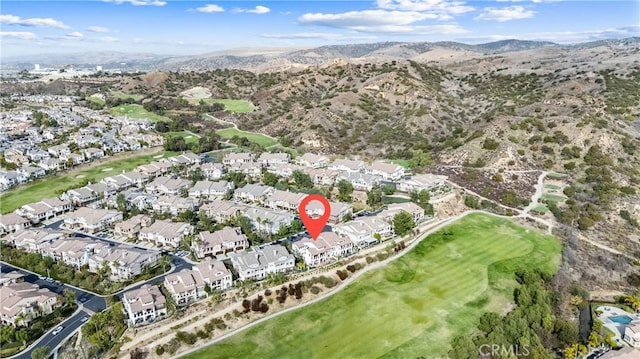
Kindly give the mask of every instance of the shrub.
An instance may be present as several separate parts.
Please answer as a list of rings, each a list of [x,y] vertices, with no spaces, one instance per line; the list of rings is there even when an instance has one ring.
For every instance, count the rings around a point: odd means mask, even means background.
[[[320,288],[316,286],[312,286],[310,289],[310,292],[315,295],[319,294],[320,292]]]
[[[366,262],[369,264],[375,261],[375,258],[368,256],[366,258]]]
[[[345,280],[348,277],[348,273],[346,272],[341,270],[337,270],[336,273],[341,280]]]
[[[499,142],[495,140],[487,137],[483,143],[483,149],[490,150],[495,150],[498,148],[499,144]]]
[[[352,273],[356,271],[356,269],[355,265],[349,265],[345,268]]]
[[[155,351],[158,356],[163,355],[165,351],[165,349],[163,345],[160,345],[156,347]]]

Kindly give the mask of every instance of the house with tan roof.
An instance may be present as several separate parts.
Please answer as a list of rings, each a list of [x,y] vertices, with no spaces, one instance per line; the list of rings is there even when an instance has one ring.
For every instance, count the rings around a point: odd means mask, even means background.
[[[26,326],[35,319],[41,316],[47,315],[51,313],[62,304],[58,299],[57,295],[48,289],[39,287],[38,285],[26,282],[11,284],[0,286],[0,315],[3,324],[16,326],[21,325]]]
[[[209,258],[191,269],[184,269],[178,272],[165,277],[164,286],[174,299],[178,305],[185,305],[198,300],[207,296],[207,287],[211,290],[226,290],[232,286],[232,274],[221,261]]]
[[[294,214],[286,212],[278,211],[266,208],[247,206],[242,215],[250,219],[255,230],[259,232],[264,232],[274,234],[278,233],[281,227],[289,227],[294,219]]]
[[[178,195],[184,190],[188,189],[191,183],[187,180],[182,178],[173,178],[165,176],[156,177],[156,178],[145,186],[145,191],[148,193],[162,194],[169,195]]]
[[[379,176],[386,181],[395,181],[400,179],[404,176],[405,172],[404,167],[395,164],[379,161],[375,161],[371,165],[365,166],[364,171],[365,173]]]
[[[354,190],[363,191],[371,191],[373,187],[380,184],[382,180],[382,177],[376,174],[363,173],[359,172],[353,172],[343,171],[335,178],[336,184],[341,181],[344,180],[352,184]]]
[[[276,188],[266,199],[264,203],[268,208],[290,211],[297,211],[300,203],[307,195],[303,193],[298,193],[287,191],[277,190]]]
[[[233,153],[229,153],[224,156],[222,162],[225,166],[229,166],[238,163],[249,163],[254,162],[254,157],[252,153],[237,153],[231,152]]]
[[[153,178],[169,173],[171,170],[172,164],[164,161],[155,161],[148,164],[141,165],[136,168],[136,170],[145,176],[149,178]]]
[[[241,232],[239,228],[226,227],[221,230],[214,232],[205,231],[199,233],[196,239],[192,243],[192,248],[198,258],[203,258],[209,256],[214,256],[234,251],[240,251],[249,247],[249,243],[245,235]]]
[[[64,223],[64,228],[91,233],[95,233],[111,227],[116,223],[123,220],[123,214],[119,211],[103,209],[96,209],[84,207],[80,207],[76,211],[72,212],[65,216]]]
[[[330,164],[328,168],[334,170],[345,172],[359,172],[363,170],[366,165],[364,161],[358,160],[340,159],[336,159]]]
[[[153,218],[146,215],[138,214],[122,222],[116,223],[114,231],[114,235],[118,237],[132,238],[136,238],[140,232],[143,228],[147,227],[153,223]]]
[[[118,281],[125,281],[130,279],[135,276],[142,274],[145,268],[152,267],[156,265],[160,256],[158,251],[142,249],[126,245],[119,245],[115,246],[107,246],[94,251],[93,255],[88,259],[89,271],[93,272],[97,272],[103,268],[106,263],[109,270],[111,280]]]
[[[34,203],[24,205],[15,211],[16,213],[30,220],[35,224],[54,217],[64,212],[70,211],[73,207],[70,201],[65,200],[61,200],[57,198],[50,198]]]
[[[352,216],[353,212],[353,208],[350,204],[341,202],[328,201],[330,206],[330,216],[328,220],[329,223],[337,224],[338,223],[343,222],[344,218],[348,216]],[[306,212],[308,216],[315,217],[321,217],[324,213],[324,207],[321,202],[315,201],[310,201],[306,207]]]
[[[246,205],[234,203],[234,202],[222,200],[215,200],[203,205],[199,208],[199,212],[204,214],[219,223],[223,223],[237,216],[246,209]]]
[[[290,164],[273,164],[266,168],[267,172],[272,173],[279,177],[286,178],[292,178],[293,172],[297,171],[301,171],[308,168],[297,165],[289,163]]]
[[[214,179],[214,180],[222,178],[226,172],[225,166],[221,163],[216,163],[211,162],[202,164],[198,167],[192,167],[195,168],[200,168],[204,176],[209,179]]]
[[[295,162],[300,165],[306,167],[317,168],[326,167],[329,162],[329,158],[323,155],[316,154],[310,153],[306,153],[296,159]]]
[[[128,324],[132,326],[138,326],[152,323],[162,318],[167,314],[166,299],[157,286],[145,284],[141,288],[125,292],[122,299],[123,304],[127,319]]]
[[[425,217],[423,208],[412,202],[407,202],[405,203],[397,203],[389,204],[386,209],[379,214],[383,219],[384,217],[387,222],[392,223],[394,216],[399,213],[403,211],[411,214],[413,219],[416,224],[421,222]]]
[[[275,273],[285,273],[293,269],[295,265],[295,258],[282,245],[267,245],[261,248],[256,248],[252,251],[244,252],[238,252],[228,253],[232,264],[238,274],[241,280],[251,279],[256,280],[261,280],[266,278],[268,274]]]
[[[10,233],[23,229],[30,227],[32,223],[29,219],[22,217],[15,213],[10,213],[8,214],[0,215],[0,235],[4,235]]]
[[[292,244],[293,251],[301,256],[307,266],[314,267],[330,261],[331,259],[343,257],[354,252],[354,243],[347,237],[342,237],[333,232],[322,232],[315,241],[313,238],[305,238]]]
[[[190,224],[183,222],[175,222],[163,220],[157,220],[148,227],[140,229],[139,239],[151,242],[160,247],[170,247],[174,248],[179,246],[182,239],[193,233],[194,229]]]
[[[372,243],[378,241],[375,238],[377,234],[383,239],[393,236],[393,229],[391,224],[383,218],[379,216],[372,216],[370,217],[361,217],[345,223],[341,223],[333,227],[333,230],[339,235],[348,237],[356,244],[360,245],[364,243]]]
[[[152,203],[152,208],[155,213],[169,213],[174,216],[176,216],[188,210],[195,211],[197,207],[197,200],[193,198],[187,197],[179,197],[175,195],[160,195],[154,203]]]
[[[286,153],[275,153],[263,152],[259,157],[257,161],[265,166],[271,166],[277,164],[288,164],[291,162],[291,158],[290,154]]]
[[[189,197],[198,198],[208,198],[223,197],[234,190],[235,186],[233,182],[223,181],[214,182],[206,180],[201,181],[197,181],[194,186],[190,188],[188,193]]]
[[[65,231],[56,230],[44,227],[40,228],[31,228],[20,230],[4,238],[7,242],[11,243],[19,249],[34,253],[40,253],[44,245],[52,242],[58,239],[68,237],[69,233]]]
[[[438,190],[444,189],[447,185],[446,184],[447,176],[431,174],[416,174],[418,175],[413,175],[409,178],[402,178],[398,183],[397,187],[398,191],[409,193],[414,191],[419,192],[422,190],[427,190],[430,192],[434,192]]]
[[[314,184],[317,185],[329,186],[333,185],[336,181],[337,176],[342,173],[341,171],[325,168],[307,168],[304,172],[308,174],[311,178]]]
[[[252,203],[263,203],[275,190],[275,188],[258,184],[247,184],[243,187],[238,189],[234,192],[234,198],[236,201],[240,201]]]

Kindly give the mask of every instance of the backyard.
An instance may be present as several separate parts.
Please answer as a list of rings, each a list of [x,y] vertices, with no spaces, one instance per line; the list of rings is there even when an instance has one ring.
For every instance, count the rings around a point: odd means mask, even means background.
[[[175,156],[176,152],[164,152],[159,154],[158,153],[127,157],[121,157],[79,170],[72,170],[58,175],[46,177],[8,191],[0,196],[0,211],[2,214],[11,212],[25,204],[36,202],[45,198],[49,198],[57,196],[59,191],[78,185],[84,181],[90,181],[95,183],[106,177],[118,174],[132,169],[142,164],[148,163],[163,157]]]
[[[382,268],[368,272],[340,292],[317,303],[272,319],[216,344],[185,357],[195,359],[215,357],[241,358],[250,357],[273,358],[377,357],[413,358],[418,357],[446,357],[452,336],[469,334],[477,324],[482,313],[489,311],[503,313],[511,299],[516,284],[514,273],[521,269],[538,269],[550,273],[556,271],[560,261],[561,243],[555,238],[534,230],[523,228],[508,220],[481,214],[471,214],[457,222],[427,237],[407,254]]]

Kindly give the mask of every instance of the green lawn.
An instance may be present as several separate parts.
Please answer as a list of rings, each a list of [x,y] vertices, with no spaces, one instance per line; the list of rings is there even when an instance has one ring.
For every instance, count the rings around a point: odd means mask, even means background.
[[[472,214],[425,239],[409,253],[382,268],[367,273],[336,295],[304,308],[279,316],[186,357],[192,359],[219,358],[387,358],[446,357],[452,336],[470,334],[484,311],[504,312],[517,284],[513,275],[517,270],[538,268],[549,273],[555,272],[560,262],[561,242],[538,231],[521,227],[508,220],[481,214]]]
[[[542,194],[541,199],[546,201],[559,202],[563,202],[567,199],[563,196],[557,195],[545,193],[546,194]]]
[[[138,101],[142,99],[144,97],[143,95],[135,94],[127,94],[123,92],[119,91],[112,91],[111,90],[110,95],[121,99],[126,99],[130,98],[134,100],[134,101]]]
[[[90,96],[86,98],[86,100],[92,102],[96,103],[100,105],[105,105],[106,101],[101,98],[92,96]]]
[[[251,102],[245,100],[231,99],[213,99],[210,98],[202,100],[207,104],[220,103],[225,106],[225,111],[233,113],[246,113],[254,111],[255,107]],[[192,102],[195,103],[199,103],[200,99],[193,99]]]
[[[215,132],[223,138],[229,139],[235,136],[246,137],[249,141],[257,144],[264,148],[266,148],[278,144],[277,140],[265,135],[258,133],[243,131],[233,128],[228,128],[226,129],[219,130]]]
[[[398,165],[399,165],[405,168],[409,168],[409,161],[407,160],[389,160],[388,162]]]
[[[545,184],[544,187],[545,189],[554,190],[558,190],[562,189],[562,186],[550,184]]]
[[[159,121],[171,122],[172,120],[167,117],[158,115],[154,113],[145,110],[142,105],[134,104],[124,105],[115,107],[110,110],[111,114],[115,116],[127,116],[133,118],[141,118],[148,119],[154,122],[161,122]]]
[[[164,134],[163,134],[166,138],[177,137],[183,137],[185,140],[186,144],[197,143],[199,139],[199,138],[191,133],[186,131],[181,131],[177,132],[168,132]]]
[[[0,211],[2,214],[11,212],[25,204],[36,202],[42,199],[57,196],[56,191],[65,189],[79,184],[85,180],[89,180],[93,183],[97,182],[106,177],[117,174],[130,170],[142,164],[148,163],[158,159],[156,156],[167,157],[176,155],[176,152],[164,152],[163,154],[147,155],[116,159],[78,172],[75,171],[71,174],[62,174],[54,176],[49,176],[31,183],[13,189],[1,195],[0,196]]]
[[[548,207],[544,204],[538,204],[531,210],[534,212],[540,213],[543,214],[548,212],[549,211]]]
[[[547,177],[554,179],[562,179],[566,177],[568,175],[564,174],[555,172],[549,172],[547,175]]]

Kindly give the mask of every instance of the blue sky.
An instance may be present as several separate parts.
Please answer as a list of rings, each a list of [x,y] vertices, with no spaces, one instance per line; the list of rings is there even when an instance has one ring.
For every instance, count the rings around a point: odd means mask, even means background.
[[[1,57],[48,53],[103,51],[146,52],[162,54],[196,54],[242,47],[307,47],[336,44],[389,41],[459,41],[467,43],[479,43],[513,38],[571,43],[607,38],[622,38],[640,35],[640,1],[499,0],[494,1],[422,0],[321,1],[317,0],[279,1],[205,1],[201,2],[170,0],[20,1],[3,0],[0,10]]]

